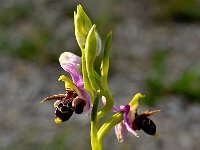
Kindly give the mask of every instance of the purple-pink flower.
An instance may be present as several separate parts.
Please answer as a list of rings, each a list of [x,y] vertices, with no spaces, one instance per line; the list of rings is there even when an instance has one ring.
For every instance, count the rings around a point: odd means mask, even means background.
[[[60,64],[63,69],[71,75],[72,80],[63,75],[57,80],[66,82],[65,83],[66,93],[64,94],[59,94],[50,96],[45,98],[42,102],[49,100],[55,100],[57,101],[53,104],[56,109],[55,113],[56,117],[55,121],[58,125],[62,122],[66,121],[71,117],[74,112],[78,114],[85,113],[83,114],[88,114],[91,110],[91,101],[90,97],[88,93],[84,88],[84,85],[83,80],[81,74],[78,69],[80,69],[81,65],[81,57],[75,55],[75,54],[68,52],[64,52],[66,53],[61,54],[60,59],[59,57]]]
[[[119,106],[121,107],[113,106],[112,111],[115,112],[119,112],[123,113],[123,120],[119,124],[115,125],[115,133],[119,142],[123,142],[125,135],[126,137],[127,131],[128,131],[137,137],[139,137],[137,133],[136,134],[136,130],[140,130],[141,129],[146,133],[150,135],[156,135],[156,126],[153,121],[148,118],[150,116],[157,112],[161,111],[160,110],[148,111],[146,111],[138,115],[137,112],[137,108],[139,104],[138,105],[138,100],[143,97],[139,92],[128,105],[123,105]]]

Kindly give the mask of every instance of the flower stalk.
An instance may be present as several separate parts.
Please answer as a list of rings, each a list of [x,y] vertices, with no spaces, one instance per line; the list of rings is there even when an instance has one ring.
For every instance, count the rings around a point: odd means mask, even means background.
[[[104,54],[101,65],[101,84],[103,88],[104,92],[103,94],[106,98],[106,103],[102,110],[99,111],[98,115],[98,119],[102,118],[108,114],[110,110],[111,110],[114,103],[114,99],[111,92],[108,87],[108,82],[107,82],[109,66],[109,60],[110,50],[112,38],[112,32],[111,32],[107,35],[106,39],[104,51]]]
[[[111,129],[117,124],[121,122],[123,118],[123,114],[121,113],[117,113],[115,114],[102,125],[97,134],[98,136],[98,140],[101,141],[102,141],[103,136]]]
[[[102,145],[100,140],[99,140],[97,135],[98,131],[98,127],[97,114],[98,110],[99,96],[97,95],[94,101],[93,107],[91,115],[91,134],[90,132],[91,136],[91,145],[93,150],[100,150],[102,149]]]

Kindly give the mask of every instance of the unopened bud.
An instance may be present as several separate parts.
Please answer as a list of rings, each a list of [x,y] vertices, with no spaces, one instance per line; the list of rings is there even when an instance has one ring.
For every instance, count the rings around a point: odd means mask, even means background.
[[[84,48],[85,46],[86,39],[89,31],[92,26],[92,24],[89,18],[86,14],[80,4],[79,6],[78,4],[77,8],[77,12],[74,12],[74,18],[75,30],[75,34],[78,44],[81,48]]]

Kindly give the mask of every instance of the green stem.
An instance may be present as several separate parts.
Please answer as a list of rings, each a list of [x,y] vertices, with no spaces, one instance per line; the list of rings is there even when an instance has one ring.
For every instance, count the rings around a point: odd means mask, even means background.
[[[105,122],[99,130],[97,134],[98,136],[98,140],[101,141],[102,141],[103,136],[111,129],[117,124],[121,122],[123,119],[123,113],[119,113],[121,112],[114,114],[109,120]]]
[[[94,70],[94,75],[95,77],[98,81],[100,84],[100,78],[99,74],[95,71]]]
[[[103,94],[106,98],[106,103],[102,110],[98,112],[98,119],[101,119],[102,118],[111,111],[112,108],[114,103],[114,99],[109,89],[107,89],[107,90],[103,92]]]
[[[107,35],[104,49],[104,54],[103,59],[101,65],[101,85],[102,85],[104,90],[103,94],[106,98],[106,103],[102,110],[98,113],[98,119],[102,118],[109,113],[112,108],[112,107],[114,103],[114,99],[108,87],[107,78],[108,78],[109,62],[110,50],[112,38],[112,32],[111,32]]]
[[[102,150],[102,144],[98,139],[97,135],[98,131],[98,125],[97,116],[98,106],[99,100],[99,96],[96,96],[96,97],[94,101],[92,112],[91,117],[91,142],[92,150]]]

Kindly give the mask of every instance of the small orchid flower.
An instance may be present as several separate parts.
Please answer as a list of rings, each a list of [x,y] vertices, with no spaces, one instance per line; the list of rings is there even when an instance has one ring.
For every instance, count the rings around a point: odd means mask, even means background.
[[[115,133],[119,142],[123,142],[123,140],[126,135],[127,131],[128,131],[137,137],[139,137],[137,133],[136,134],[136,130],[140,130],[141,129],[146,133],[150,135],[156,135],[156,126],[153,121],[148,118],[150,116],[157,112],[161,111],[160,110],[148,111],[146,111],[138,115],[137,112],[137,107],[139,106],[138,102],[140,98],[145,97],[141,94],[140,93],[136,94],[132,101],[129,104],[125,105],[121,105],[120,107],[114,106],[113,105],[112,111],[115,112],[119,112],[123,113],[123,121],[116,125],[115,126]]]
[[[87,114],[91,111],[91,102],[90,97],[88,93],[84,88],[84,85],[82,77],[78,69],[80,69],[81,65],[81,57],[75,55],[75,54],[69,52],[66,52],[62,53],[59,59],[61,67],[71,75],[72,79],[72,81],[64,75],[60,76],[59,81],[63,81],[65,82],[66,94],[59,94],[51,96],[45,98],[42,102],[49,100],[56,100],[55,104],[54,102],[54,106],[56,109],[55,114],[56,116],[55,123],[59,124],[62,122],[66,121],[72,116],[73,112],[80,114],[82,113]]]

